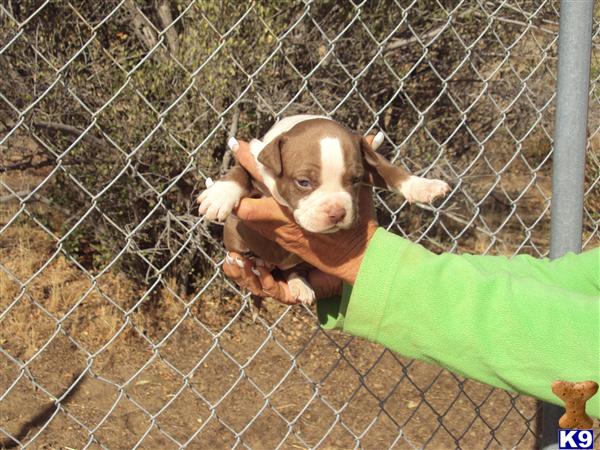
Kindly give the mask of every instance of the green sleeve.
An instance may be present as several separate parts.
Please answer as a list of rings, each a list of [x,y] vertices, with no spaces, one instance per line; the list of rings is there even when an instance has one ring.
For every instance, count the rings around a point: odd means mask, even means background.
[[[509,259],[499,256],[480,256],[447,254],[437,255],[416,244],[379,228],[370,243],[353,287],[346,286],[340,299],[325,300],[318,303],[319,320],[324,328],[336,328],[381,344],[399,354],[433,363],[470,378],[498,387],[536,397],[555,404],[561,404],[551,391],[551,383],[559,379],[571,381],[600,380],[600,247],[579,255],[570,254],[553,261],[522,256]],[[600,418],[600,393],[588,401],[587,413]]]

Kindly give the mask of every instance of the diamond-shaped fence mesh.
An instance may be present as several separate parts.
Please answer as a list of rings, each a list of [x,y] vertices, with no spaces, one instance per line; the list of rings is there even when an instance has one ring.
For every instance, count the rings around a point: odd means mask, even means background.
[[[318,328],[311,309],[268,304],[253,321],[248,296],[223,276],[222,226],[199,221],[194,201],[208,176],[217,177],[232,164],[225,143],[229,134],[247,139],[262,135],[278,117],[299,113],[325,114],[362,133],[380,129],[386,134],[382,154],[413,172],[449,181],[453,192],[433,206],[411,205],[391,193],[377,192],[380,225],[438,252],[548,256],[551,170],[559,5],[551,0],[451,0],[230,2],[171,0],[74,1],[6,0],[0,6],[0,147],[2,152],[0,191],[0,439],[6,447],[51,448],[443,448],[532,447],[538,437],[536,401],[465,379],[431,365],[403,358],[374,344]],[[598,245],[600,238],[600,20],[594,20],[584,223],[584,249]]]

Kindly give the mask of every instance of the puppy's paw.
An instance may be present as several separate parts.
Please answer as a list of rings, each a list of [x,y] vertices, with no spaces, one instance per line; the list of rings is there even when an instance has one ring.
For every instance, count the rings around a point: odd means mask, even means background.
[[[315,292],[306,279],[297,274],[293,273],[288,277],[288,285],[291,293],[294,299],[299,301],[303,304],[309,306],[313,304],[315,300]]]
[[[200,204],[199,209],[199,214],[210,220],[224,221],[238,204],[245,194],[245,190],[237,182],[231,181],[217,181],[201,193],[197,201]]]
[[[402,184],[399,189],[400,193],[411,203],[415,202],[426,203],[431,203],[437,198],[445,195],[451,190],[449,185],[444,181],[436,179],[428,179],[416,176],[412,176]]]

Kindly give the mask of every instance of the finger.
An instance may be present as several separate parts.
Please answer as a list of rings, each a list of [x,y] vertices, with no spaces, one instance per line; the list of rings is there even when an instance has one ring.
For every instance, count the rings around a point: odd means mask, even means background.
[[[226,275],[230,279],[236,284],[238,288],[243,289],[247,289],[247,284],[245,279],[242,274],[241,270],[235,265],[231,265],[227,266],[223,265],[223,270]]]
[[[253,263],[248,259],[234,252],[230,252],[226,258],[226,262],[229,272],[231,273],[234,280],[239,286],[249,290],[253,295],[260,295],[262,292],[260,283],[257,274],[252,272]]]
[[[250,222],[278,222],[280,223],[289,221],[288,215],[276,201],[271,197],[266,197],[262,198],[243,198],[235,211],[236,215],[242,220]]]
[[[382,144],[384,140],[384,135],[382,131],[380,131],[375,134],[373,134],[365,136],[365,138],[366,142],[370,145],[373,150],[377,150]]]
[[[232,151],[236,160],[248,171],[255,180],[263,182],[263,179],[258,167],[255,157],[250,150],[250,144],[244,141],[239,141],[233,138],[232,138],[227,142]]]
[[[222,267],[225,274],[237,284],[241,286],[241,283],[243,283],[242,271],[242,267],[238,264],[237,260],[242,258],[238,253],[231,252],[226,255],[225,261]]]
[[[264,297],[265,295],[262,290],[260,283],[257,276],[253,274],[248,275],[244,270],[239,268],[236,264],[228,266],[224,266],[224,271],[228,277],[232,279],[237,285],[239,287],[243,289],[247,289],[252,294],[258,296]]]
[[[262,288],[261,283],[259,279],[260,272],[254,267],[252,262],[246,259],[243,264],[242,272],[242,276],[245,282],[248,289],[253,294],[262,296]]]
[[[263,267],[258,267],[259,274],[259,278],[263,292],[267,295],[284,304],[291,305],[299,303],[298,300],[294,299],[288,287],[287,282],[275,279],[270,271]]]
[[[246,260],[243,256],[238,253],[234,252],[227,252],[227,255],[223,264],[223,272],[230,278],[234,280],[237,284],[243,283],[245,288],[244,275],[243,270]]]
[[[223,271],[227,277],[235,281],[240,277],[240,270],[234,263],[233,265],[229,264],[223,264]]]
[[[269,296],[279,301],[285,298],[285,292],[281,292],[280,286],[275,279],[270,271],[262,267],[258,267],[257,269],[259,273],[259,279],[263,292]]]

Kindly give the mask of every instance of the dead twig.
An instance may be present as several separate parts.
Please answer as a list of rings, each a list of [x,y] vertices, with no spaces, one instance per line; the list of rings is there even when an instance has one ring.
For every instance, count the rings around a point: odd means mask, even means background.
[[[447,217],[452,220],[468,227],[473,227],[477,231],[487,236],[492,238],[501,243],[505,241],[498,237],[493,233],[481,227],[466,219],[462,218],[455,214],[447,210],[437,209],[432,206],[418,203],[414,203],[413,205],[421,209],[432,212],[437,212]]]
[[[64,215],[68,217],[73,215],[72,211],[58,205],[54,202],[47,198],[39,194],[33,194],[33,199],[50,207],[58,211]],[[6,203],[12,201],[17,201],[22,202],[22,198],[31,195],[31,191],[20,191],[13,194],[5,195],[0,197],[0,203]]]
[[[387,46],[385,50],[386,52],[390,52],[407,46],[413,43],[421,41],[426,40],[438,34],[443,30],[446,25],[434,29],[426,33],[421,36],[413,36],[412,38],[398,39],[391,41]]]
[[[233,116],[227,139],[234,137],[237,133],[238,126],[240,114],[240,110],[236,109]],[[231,162],[232,156],[231,150],[228,148],[224,154],[220,170],[220,173],[223,174],[228,170]]]
[[[145,44],[148,49],[152,49],[158,42],[156,34],[150,21],[138,8],[133,0],[126,0],[125,5],[130,14],[135,34],[136,34],[141,41]]]
[[[35,127],[48,129],[57,131],[61,131],[68,134],[79,136],[83,134],[85,130],[69,125],[57,122],[36,121],[33,124]],[[105,149],[113,149],[106,142],[87,133],[83,135],[83,139],[87,141],[92,144]]]
[[[28,155],[17,162],[10,164],[4,164],[0,165],[0,173],[12,171],[19,171],[32,169],[36,169],[47,166],[55,164],[55,160],[47,159],[41,161],[33,162],[33,158],[41,155],[35,154],[37,155]],[[16,148],[19,149],[19,147]]]
[[[177,55],[178,51],[178,37],[177,32],[173,24],[173,18],[171,13],[170,2],[166,0],[161,0],[158,4],[156,9],[158,17],[164,30],[166,30],[165,34],[166,36],[168,46],[170,51],[173,55]]]

